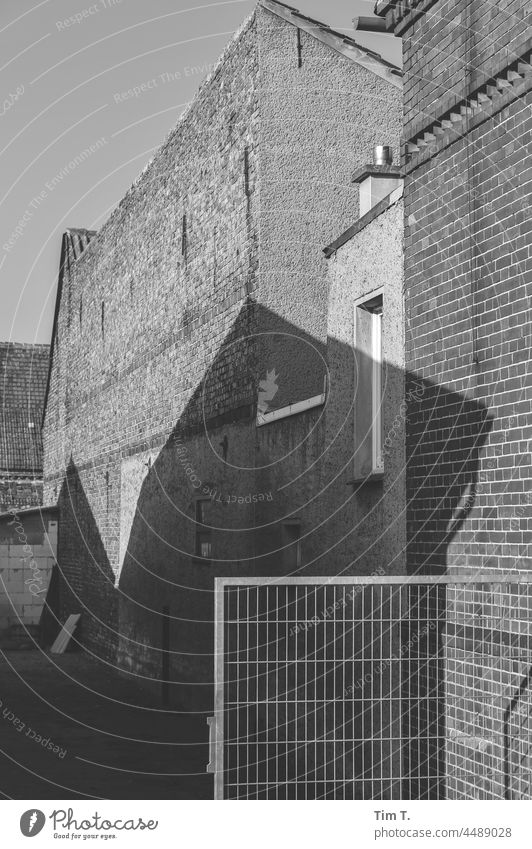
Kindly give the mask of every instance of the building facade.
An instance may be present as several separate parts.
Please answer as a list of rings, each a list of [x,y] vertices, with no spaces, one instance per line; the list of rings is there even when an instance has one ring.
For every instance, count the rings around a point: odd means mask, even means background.
[[[97,235],[71,231],[64,240],[45,421],[45,500],[61,507],[58,552],[61,579],[61,616],[81,612],[79,642],[146,680],[170,679],[178,701],[212,708],[213,584],[215,575],[336,574],[344,570],[401,570],[402,531],[387,533],[368,557],[366,531],[358,536],[356,515],[368,513],[382,483],[374,481],[358,495],[352,445],[323,451],[341,426],[343,398],[338,395],[338,372],[354,354],[348,328],[341,327],[340,278],[336,284],[336,312],[329,317],[327,262],[322,249],[358,219],[359,191],[352,174],[366,165],[377,142],[399,152],[400,72],[350,39],[272,0],[263,0],[233,39],[186,114]],[[336,444],[353,437],[353,425],[348,422]],[[353,316],[351,289],[344,308]]]
[[[61,627],[54,614],[50,614],[45,634],[43,613],[46,601],[51,606],[53,591],[51,587],[53,569],[56,562],[58,517],[58,511],[55,507],[19,509],[12,507],[0,516],[0,642],[3,648],[35,648],[40,641],[51,642]]]
[[[0,344],[0,636],[3,647],[31,647],[39,634],[39,625],[54,563],[57,538],[57,512],[55,508],[45,511],[41,510],[43,494],[43,456],[41,428],[49,363],[49,346],[9,342]]]
[[[452,673],[444,688],[446,791],[449,798],[531,798],[530,720],[532,712],[527,647],[530,640],[530,603],[526,592],[512,582],[512,576],[530,572],[532,550],[530,316],[532,269],[530,208],[531,184],[532,14],[528,5],[514,0],[492,6],[478,0],[401,2],[378,1],[375,11],[384,17],[389,31],[402,38],[404,62],[404,147],[406,374],[428,385],[421,401],[409,401],[407,424],[407,566],[410,573],[464,573],[480,582],[485,574],[496,571],[504,582],[499,587],[476,585],[465,600],[469,623],[456,635],[448,624],[439,647]],[[475,626],[483,627],[479,640]]]
[[[49,357],[49,346],[8,342],[0,345],[0,515],[13,507],[19,509],[42,504],[43,478],[42,438],[41,429]]]

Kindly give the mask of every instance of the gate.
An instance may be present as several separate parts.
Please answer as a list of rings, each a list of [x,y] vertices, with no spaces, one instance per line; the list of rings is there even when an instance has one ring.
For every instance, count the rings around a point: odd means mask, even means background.
[[[532,580],[525,576],[492,574],[480,577],[434,576],[417,577],[269,578],[216,579],[216,620],[215,717],[211,724],[212,751],[210,768],[215,774],[215,796],[219,799],[407,799],[531,798],[532,754],[530,735],[532,704]]]

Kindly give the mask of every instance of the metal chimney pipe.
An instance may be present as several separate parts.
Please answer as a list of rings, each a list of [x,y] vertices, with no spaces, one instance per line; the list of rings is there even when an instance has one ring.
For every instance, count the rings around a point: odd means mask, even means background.
[[[393,161],[393,152],[390,146],[375,145],[374,150],[374,165],[392,165]]]

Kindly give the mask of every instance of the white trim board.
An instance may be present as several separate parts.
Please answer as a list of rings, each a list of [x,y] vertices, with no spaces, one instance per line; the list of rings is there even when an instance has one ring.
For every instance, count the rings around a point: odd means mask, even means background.
[[[305,400],[267,413],[257,413],[256,426],[259,427],[269,424],[270,422],[277,421],[319,406],[324,405],[326,396],[324,393]]]

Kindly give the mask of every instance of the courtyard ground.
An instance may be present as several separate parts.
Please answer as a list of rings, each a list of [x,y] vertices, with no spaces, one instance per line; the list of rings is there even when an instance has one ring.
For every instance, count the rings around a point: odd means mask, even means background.
[[[205,728],[206,716],[181,713],[174,708],[164,710],[158,695],[142,688],[135,681],[82,653],[55,655],[34,651],[0,651],[0,793],[4,798],[23,799],[199,799],[212,798],[213,779],[204,772],[208,759]]]

